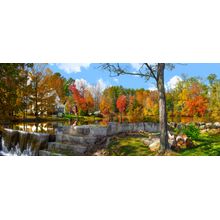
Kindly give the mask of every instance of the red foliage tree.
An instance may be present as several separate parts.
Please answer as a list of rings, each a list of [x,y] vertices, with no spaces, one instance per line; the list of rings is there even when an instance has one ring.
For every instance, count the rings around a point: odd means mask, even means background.
[[[120,113],[121,119],[121,123],[122,121],[122,115],[123,113],[126,109],[126,96],[125,95],[121,95],[117,100],[116,105]]]
[[[77,107],[83,111],[87,111],[87,107],[86,100],[80,93],[78,89],[77,89],[75,84],[74,84],[70,86],[69,89],[72,92],[74,101],[76,102],[76,105],[79,106]]]

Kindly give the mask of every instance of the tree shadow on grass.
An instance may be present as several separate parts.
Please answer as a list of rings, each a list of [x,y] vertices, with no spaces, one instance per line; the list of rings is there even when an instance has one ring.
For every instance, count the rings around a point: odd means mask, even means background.
[[[220,156],[220,134],[207,134],[205,135],[201,135],[196,141],[196,146],[190,149],[187,149],[181,150],[180,154],[186,156]]]
[[[108,150],[109,155],[116,156],[150,156],[155,155],[154,153],[150,151],[148,147],[143,143],[142,138],[145,136],[141,135],[128,135],[123,137],[121,136],[117,137],[113,137],[109,145],[107,150]]]

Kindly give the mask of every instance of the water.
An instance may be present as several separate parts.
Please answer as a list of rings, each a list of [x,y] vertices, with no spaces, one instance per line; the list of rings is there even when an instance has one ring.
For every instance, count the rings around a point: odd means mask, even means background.
[[[51,134],[55,134],[59,127],[68,126],[75,124],[76,125],[94,124],[98,124],[101,122],[99,121],[89,121],[91,122],[79,120],[78,121],[70,120],[64,120],[66,121],[62,121],[44,122],[39,123],[31,122],[13,123],[12,124],[4,125],[4,128],[8,128],[10,129],[23,131],[28,132],[46,133]]]
[[[0,155],[7,156],[32,156],[39,155],[39,150],[47,148],[49,140],[49,134],[43,133],[30,132],[8,129],[4,129],[4,130],[0,138],[0,147],[1,147],[0,151]]]

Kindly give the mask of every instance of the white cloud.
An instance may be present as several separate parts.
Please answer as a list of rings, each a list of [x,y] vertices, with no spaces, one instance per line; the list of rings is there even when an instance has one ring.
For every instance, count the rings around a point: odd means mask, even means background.
[[[117,78],[113,78],[113,80],[114,82],[119,83],[119,79]]]
[[[130,63],[133,69],[138,70],[140,69],[142,64],[140,63]]]
[[[158,89],[154,86],[150,87],[149,86],[148,90],[153,91],[154,91]]]
[[[182,78],[176,75],[170,79],[167,83],[166,88],[169,89],[175,89],[177,85],[181,80],[182,82]]]
[[[74,73],[81,72],[81,69],[84,68],[88,68],[90,65],[90,63],[57,63],[56,66],[60,69],[66,72],[67,73]]]

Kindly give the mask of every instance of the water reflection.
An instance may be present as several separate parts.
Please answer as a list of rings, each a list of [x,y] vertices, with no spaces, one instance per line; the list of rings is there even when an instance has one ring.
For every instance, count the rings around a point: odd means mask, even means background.
[[[47,122],[37,123],[31,122],[19,123],[15,123],[3,126],[6,128],[17,130],[19,130],[29,132],[33,132],[44,133],[55,134],[58,128],[65,126],[87,125],[85,124],[100,124],[100,121],[89,121],[71,120],[67,120],[65,121],[61,121]]]
[[[70,125],[69,121],[61,121],[57,122],[52,122],[34,123],[29,123],[31,122],[23,123],[15,123],[3,126],[6,128],[7,128],[24,131],[28,132],[32,132],[45,133],[54,134],[57,128],[66,125]]]

